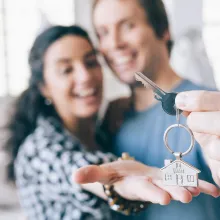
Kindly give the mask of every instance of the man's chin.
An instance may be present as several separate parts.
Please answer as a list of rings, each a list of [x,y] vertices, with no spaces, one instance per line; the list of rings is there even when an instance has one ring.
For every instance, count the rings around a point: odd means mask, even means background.
[[[119,78],[117,77],[119,80],[120,81],[124,84],[129,85],[130,86],[135,84],[136,82],[134,78],[121,78],[123,77]]]
[[[135,81],[134,73],[136,72],[121,72],[121,73],[114,71],[115,73],[116,78],[121,82],[125,84],[126,84],[130,85],[135,83],[136,79]]]
[[[127,76],[126,78],[125,75],[117,75],[115,76],[119,79],[120,83],[121,81],[122,83],[134,88],[143,87],[143,84],[136,80],[134,75],[133,74],[133,78],[131,74],[130,73],[129,77]]]

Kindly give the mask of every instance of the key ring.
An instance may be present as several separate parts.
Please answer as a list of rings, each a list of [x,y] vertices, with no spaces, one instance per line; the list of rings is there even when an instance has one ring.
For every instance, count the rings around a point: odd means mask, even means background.
[[[179,154],[173,151],[172,150],[168,144],[168,135],[169,131],[176,127],[180,127],[185,129],[190,135],[191,139],[191,143],[189,149],[186,151],[182,153],[181,152],[181,156],[184,156],[188,154],[193,148],[195,143],[195,139],[193,134],[191,130],[187,127],[181,124],[173,124],[175,125],[170,125],[172,126],[168,127],[164,134],[164,141],[166,148],[174,155],[175,155]]]

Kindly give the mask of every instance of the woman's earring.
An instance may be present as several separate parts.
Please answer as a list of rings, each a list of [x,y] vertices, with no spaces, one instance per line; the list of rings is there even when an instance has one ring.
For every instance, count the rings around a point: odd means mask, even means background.
[[[47,98],[45,100],[45,105],[50,106],[52,104],[52,100]]]

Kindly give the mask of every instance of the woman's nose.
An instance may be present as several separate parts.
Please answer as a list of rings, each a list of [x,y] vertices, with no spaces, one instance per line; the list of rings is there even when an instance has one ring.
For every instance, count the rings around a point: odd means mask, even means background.
[[[86,67],[82,64],[79,64],[81,65],[78,65],[75,73],[75,80],[79,83],[86,83],[90,81],[92,77],[92,75]]]

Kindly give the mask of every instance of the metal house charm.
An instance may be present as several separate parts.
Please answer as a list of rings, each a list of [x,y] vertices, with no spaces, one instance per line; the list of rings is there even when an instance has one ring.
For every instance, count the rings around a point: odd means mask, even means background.
[[[173,162],[169,160],[165,160],[165,166],[162,168],[161,169],[163,173],[163,183],[166,185],[176,186],[174,185],[182,186],[186,186],[197,187],[198,185],[198,173],[200,173],[200,170],[197,169],[184,161],[180,159],[173,161]]]
[[[170,152],[176,157],[176,161],[169,160],[165,160],[165,166],[161,169],[163,177],[163,181],[164,185],[176,186],[189,187],[197,187],[198,185],[198,175],[201,171],[191,165],[182,160],[182,157],[189,153],[193,148],[194,146],[195,141],[194,136],[191,130],[185,126],[181,124],[176,124],[171,126],[165,131],[164,136],[164,141],[165,145]],[[191,144],[188,150],[187,151],[182,153],[178,152],[173,152],[171,148],[169,147],[168,142],[168,133],[171,129],[176,127],[180,127],[185,129],[190,133],[191,139]]]

